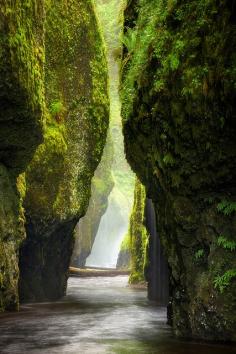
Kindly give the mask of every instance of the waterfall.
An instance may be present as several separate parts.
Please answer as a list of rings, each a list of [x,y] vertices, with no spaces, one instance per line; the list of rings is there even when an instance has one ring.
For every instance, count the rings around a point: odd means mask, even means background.
[[[124,209],[124,204],[122,205],[122,200],[125,202],[122,197],[122,195],[120,195],[121,199],[117,200],[117,194],[122,194],[117,189],[115,186],[109,197],[108,206],[106,213],[102,217],[92,250],[90,255],[86,261],[86,266],[100,267],[109,268],[116,268],[116,265],[121,243],[123,239],[124,235],[127,230],[128,226],[128,219],[122,209],[123,206]]]
[[[114,148],[114,152],[112,168],[112,172],[114,183],[114,187],[109,197],[107,209],[101,220],[92,250],[90,255],[86,261],[86,266],[110,267],[115,269],[122,241],[125,235],[128,230],[129,218],[133,203],[133,195],[135,178],[126,160],[124,150],[124,140],[122,132],[121,113],[121,106],[119,96],[119,63],[117,59],[117,53],[121,53],[120,31],[122,30],[122,24],[120,20],[120,12],[122,8],[122,3],[118,0],[105,2],[102,0],[95,0],[98,16],[103,32],[108,55],[107,54],[110,83],[110,130]]]

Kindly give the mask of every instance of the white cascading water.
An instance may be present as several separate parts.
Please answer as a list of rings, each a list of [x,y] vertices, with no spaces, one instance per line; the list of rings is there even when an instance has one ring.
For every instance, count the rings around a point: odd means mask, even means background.
[[[110,79],[110,130],[114,147],[114,151],[112,171],[114,183],[114,187],[109,197],[107,209],[101,220],[99,227],[92,249],[91,253],[86,262],[87,267],[94,267],[115,268],[117,261],[122,241],[128,230],[129,218],[133,203],[134,176],[125,158],[121,118],[121,107],[119,97],[119,66],[117,59],[114,55],[114,48],[121,52],[121,45],[119,36],[122,28],[119,15],[123,4],[118,0],[108,2],[103,0],[96,0],[97,12],[101,22],[107,47],[109,75]],[[111,27],[111,22],[107,12],[111,7],[109,6],[113,6],[113,10],[115,17]]]
[[[117,187],[114,187],[109,197],[108,206],[106,213],[102,217],[92,250],[92,251],[86,262],[86,266],[89,267],[116,268],[117,259],[118,257],[121,243],[128,228],[128,218],[129,212],[126,200],[119,191]],[[116,198],[118,194],[120,198]]]

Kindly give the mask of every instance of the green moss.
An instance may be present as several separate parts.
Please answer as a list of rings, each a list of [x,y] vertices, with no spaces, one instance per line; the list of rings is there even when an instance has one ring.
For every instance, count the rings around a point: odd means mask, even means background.
[[[235,138],[236,56],[235,6],[234,2],[210,0],[199,1],[195,0],[184,1],[134,0],[127,2],[125,12],[124,36],[132,38],[131,44],[124,47],[123,56],[122,86],[121,90],[123,125],[127,158],[138,177],[147,188],[147,192],[154,202],[157,216],[157,228],[171,268],[174,331],[179,335],[210,339],[235,340],[236,317],[231,314],[236,312],[235,304],[236,292],[234,276],[222,295],[214,286],[214,280],[235,268],[235,253],[216,244],[220,235],[229,235],[233,242],[235,235],[235,192],[234,183],[236,176],[235,163],[236,159]],[[196,261],[197,250],[204,250],[204,255]]]
[[[130,237],[129,233],[127,233],[124,238],[121,244],[120,250],[123,251],[130,250]]]
[[[109,117],[109,103],[107,77],[107,68],[103,43],[97,23],[92,1],[64,0],[47,0],[45,34],[45,94],[46,108],[44,114],[46,121],[43,143],[39,146],[26,174],[27,190],[24,205],[27,217],[27,239],[21,253],[22,276],[21,281],[21,292],[22,298],[53,298],[63,295],[66,287],[67,271],[74,241],[73,230],[80,217],[84,215],[88,206],[92,178],[95,170],[101,158],[106,139]],[[30,259],[28,264],[24,259],[24,250],[31,247],[35,257]],[[43,271],[47,263],[48,272]],[[61,272],[55,269],[60,266]],[[54,271],[58,276],[53,276]],[[35,280],[32,284],[31,278]]]
[[[130,217],[129,232],[128,231],[129,239],[129,244],[131,256],[131,272],[130,276],[129,281],[132,284],[144,281],[144,271],[146,260],[146,252],[148,237],[147,231],[145,225],[145,206],[146,196],[145,187],[141,184],[139,180],[136,180],[134,195],[134,204],[132,212]]]
[[[2,0],[0,6],[1,19],[0,25],[0,147],[0,255],[1,278],[0,283],[0,311],[18,309],[18,279],[19,275],[18,262],[19,247],[25,236],[24,224],[25,220],[22,204],[25,193],[24,175],[18,177],[19,173],[24,172],[34,153],[37,146],[42,140],[43,131],[44,102],[44,2],[40,0],[14,1]]]
[[[1,122],[0,145],[0,157],[2,162],[7,166],[13,168],[15,175],[23,170],[32,157],[34,151],[39,143],[42,139],[42,130],[44,103],[44,73],[43,69],[44,59],[44,10],[43,1],[24,1],[20,4],[11,2],[6,0],[1,3],[0,8],[1,14],[0,37],[0,78],[1,84],[0,103],[1,107],[0,118]]]
[[[25,236],[24,227],[24,219],[23,210],[21,204],[21,200],[15,184],[15,178],[11,176],[5,166],[0,163],[0,267],[1,271],[0,284],[0,312],[6,310],[6,309],[17,310],[19,305],[18,298],[18,279],[19,275],[18,262],[18,255],[19,247]],[[24,184],[18,180],[18,184],[21,184],[23,191],[24,189]]]
[[[75,236],[75,244],[71,262],[76,267],[85,265],[86,259],[90,253],[95,239],[102,216],[105,212],[107,208],[108,204],[108,198],[114,186],[114,183],[111,172],[113,160],[113,146],[110,133],[108,133],[107,141],[106,144],[101,161],[98,167],[92,180],[91,191],[91,195],[89,205],[86,214],[80,221],[76,229]]]
[[[95,31],[96,23],[91,3],[82,4],[82,2],[70,1],[70,6],[63,1],[51,1],[48,5],[47,11],[46,34],[46,99],[49,110],[51,116],[47,115],[47,125],[44,143],[40,146],[28,171],[28,187],[34,189],[34,194],[29,191],[28,197],[34,198],[36,202],[41,199],[46,215],[53,204],[53,210],[49,211],[60,217],[64,217],[68,214],[73,215],[82,215],[86,209],[90,192],[90,184],[93,173],[101,157],[105,140],[108,121],[108,100],[106,88],[107,82],[106,64],[103,54],[103,49],[97,28]],[[39,189],[37,174],[41,169],[41,185]],[[37,209],[35,203],[29,202],[29,206],[33,212]],[[65,10],[65,17],[59,16]],[[39,191],[35,197],[35,189]],[[54,189],[49,185],[54,183]],[[82,30],[86,25],[87,31]]]

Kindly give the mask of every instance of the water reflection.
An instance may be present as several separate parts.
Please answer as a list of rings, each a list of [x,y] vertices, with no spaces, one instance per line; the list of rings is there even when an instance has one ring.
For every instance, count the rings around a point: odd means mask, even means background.
[[[133,290],[127,287],[127,277],[121,276],[114,278],[91,278],[87,279],[71,278],[69,282],[68,294],[62,301],[54,303],[34,304],[23,306],[19,314],[4,314],[0,316],[0,354],[20,354],[24,353],[41,354],[67,353],[72,354],[94,354],[111,353],[124,354],[128,353],[161,354],[221,354],[236,353],[235,347],[209,345],[178,341],[173,338],[170,329],[166,324],[166,312],[164,308],[158,308],[147,302],[145,292],[141,290]]]

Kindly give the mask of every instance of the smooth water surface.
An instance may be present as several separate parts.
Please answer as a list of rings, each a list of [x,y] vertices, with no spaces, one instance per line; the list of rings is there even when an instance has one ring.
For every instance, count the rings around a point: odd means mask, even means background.
[[[235,347],[200,344],[189,342],[178,341],[173,338],[170,328],[166,324],[166,310],[150,304],[146,299],[145,290],[135,290],[127,287],[127,277],[120,276],[113,278],[73,278],[69,279],[68,295],[60,302],[39,304],[30,304],[22,306],[20,313],[4,314],[0,316],[0,354],[20,354],[29,353],[52,354],[56,353],[83,354],[121,353],[166,354],[221,354],[236,353]]]

